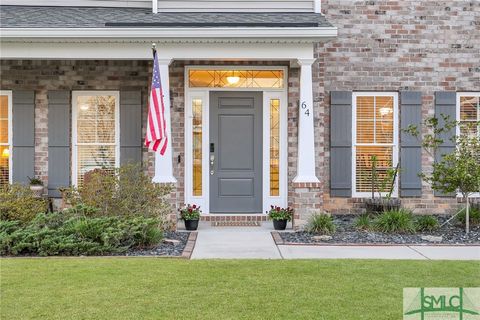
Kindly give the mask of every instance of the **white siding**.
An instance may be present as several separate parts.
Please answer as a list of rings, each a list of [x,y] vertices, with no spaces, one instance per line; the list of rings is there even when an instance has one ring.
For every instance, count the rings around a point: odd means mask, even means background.
[[[217,12],[226,12],[230,11],[241,12],[243,11],[248,12],[314,12],[314,0],[213,0],[160,0],[158,3],[159,12],[183,11],[188,12],[198,12],[202,11]],[[153,1],[145,0],[47,0],[43,0],[41,4],[37,3],[33,4],[31,0],[2,0],[1,5],[24,5],[47,6],[78,6],[101,7],[130,7],[151,8]]]

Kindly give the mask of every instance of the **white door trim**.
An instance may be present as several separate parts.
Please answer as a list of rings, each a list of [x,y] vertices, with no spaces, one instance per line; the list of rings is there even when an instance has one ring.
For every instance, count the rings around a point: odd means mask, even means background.
[[[265,213],[271,205],[286,207],[288,203],[288,189],[287,185],[288,179],[288,143],[287,139],[288,127],[288,67],[282,66],[185,66],[184,74],[185,102],[185,150],[184,187],[185,203],[199,205],[202,209],[202,213],[209,214],[209,109],[209,99],[210,91],[263,91],[263,174],[262,197],[263,206],[262,213]],[[190,69],[233,70],[263,70],[268,69],[284,71],[284,87],[279,89],[249,88],[189,88],[188,75]],[[269,145],[270,123],[270,109],[269,107],[270,99],[280,99],[280,189],[279,196],[272,197],[269,193],[270,187]],[[193,162],[193,155],[192,150],[193,144],[192,137],[193,131],[192,120],[193,116],[192,111],[192,100],[197,98],[202,99],[202,196],[193,196],[193,172],[192,168]]]

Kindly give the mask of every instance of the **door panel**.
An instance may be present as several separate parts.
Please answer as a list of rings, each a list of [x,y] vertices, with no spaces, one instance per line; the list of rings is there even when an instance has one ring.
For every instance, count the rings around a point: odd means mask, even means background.
[[[210,92],[210,213],[260,213],[262,209],[262,108],[263,96],[262,92]]]

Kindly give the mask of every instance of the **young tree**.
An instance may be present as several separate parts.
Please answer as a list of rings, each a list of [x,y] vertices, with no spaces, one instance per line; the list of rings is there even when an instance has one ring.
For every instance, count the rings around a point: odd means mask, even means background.
[[[424,123],[428,133],[422,135],[416,126],[410,125],[405,131],[418,138],[422,137],[422,147],[433,157],[437,155],[432,172],[426,173],[421,173],[420,177],[431,185],[433,190],[445,193],[460,192],[466,204],[466,224],[465,228],[467,234],[469,230],[470,197],[475,193],[480,191],[480,140],[478,130],[480,123],[472,123],[468,125],[461,124],[456,121],[452,121],[449,117],[442,114],[442,124],[438,118],[429,118]],[[461,128],[460,133],[451,136],[450,140],[454,142],[456,146],[453,152],[446,154],[441,154],[440,149],[441,145],[445,142],[442,136],[448,135],[450,131],[455,131],[457,127]]]

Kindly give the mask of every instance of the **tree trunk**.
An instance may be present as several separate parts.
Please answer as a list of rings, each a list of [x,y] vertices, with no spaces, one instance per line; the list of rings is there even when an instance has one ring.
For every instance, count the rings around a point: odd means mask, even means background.
[[[466,230],[466,234],[470,233],[469,232],[469,212],[470,206],[469,199],[469,195],[467,195],[466,198],[466,224],[465,226]]]

